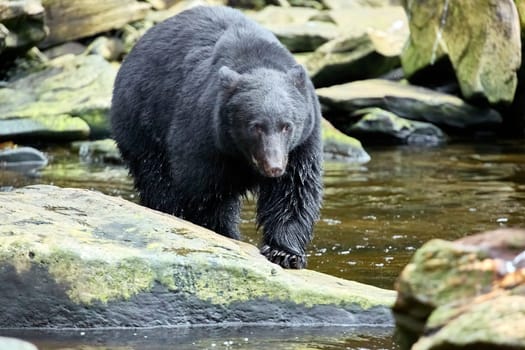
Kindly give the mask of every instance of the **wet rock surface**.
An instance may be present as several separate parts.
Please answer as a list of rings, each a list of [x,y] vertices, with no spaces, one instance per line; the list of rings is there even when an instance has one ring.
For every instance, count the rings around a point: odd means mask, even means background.
[[[341,115],[345,118],[360,109],[371,107],[378,107],[391,112],[401,117],[413,120],[423,121],[456,128],[465,128],[483,125],[495,125],[500,124],[502,120],[500,115],[497,111],[487,108],[479,108],[468,104],[455,96],[407,84],[379,79],[371,79],[322,88],[316,90],[322,104],[327,108],[326,115],[331,115],[331,119],[337,119],[337,115]]]
[[[363,142],[393,144],[424,145],[435,146],[446,142],[446,136],[443,131],[434,125],[429,123],[410,120],[399,117],[393,113],[377,108],[365,108],[367,109],[358,110],[353,114],[360,118],[357,122],[344,130],[349,134],[363,140]]]
[[[449,59],[452,65],[463,95],[467,98],[484,98],[493,104],[502,103],[509,103],[513,100],[517,85],[517,71],[521,63],[521,51],[520,22],[514,1],[510,0],[471,0],[459,2],[453,1],[434,0],[430,1],[404,1],[405,8],[410,19],[410,38],[402,56],[403,69],[409,77],[426,67],[431,66],[445,57]]]
[[[84,139],[89,136],[94,137],[109,134],[109,125],[107,115],[110,106],[112,86],[118,67],[112,65],[97,55],[78,56],[66,55],[57,58],[46,64],[43,69],[13,79],[0,88],[0,138],[13,140],[18,138],[63,139]]]
[[[0,149],[0,170],[17,171],[25,173],[35,171],[46,166],[48,162],[47,156],[43,153],[36,149],[31,147],[16,147],[10,148]]]
[[[20,1],[4,1],[0,2],[0,70],[4,68],[13,60],[40,42],[46,37],[48,30],[44,22],[44,8],[39,0],[24,0]]]
[[[427,243],[418,250],[400,276],[396,285],[399,294],[394,307],[397,325],[409,333],[422,336],[415,344],[413,349],[449,349],[470,348],[499,349],[525,349],[525,292],[525,230],[511,229],[501,229],[467,237],[453,242],[435,239]]]
[[[367,163],[371,158],[369,154],[364,150],[360,141],[343,133],[323,118],[322,123],[322,128],[323,148],[325,159],[336,159],[359,164]]]
[[[0,284],[0,300],[5,307],[0,316],[0,328],[41,327],[59,328],[64,327],[94,328],[101,327],[138,327],[243,323],[252,324],[322,325],[327,324],[356,325],[392,325],[390,309],[395,297],[394,292],[336,278],[309,270],[290,271],[268,262],[254,246],[226,238],[176,218],[150,210],[120,199],[85,190],[63,189],[51,186],[32,186],[0,194],[0,214],[6,219],[0,227],[0,277],[5,283]]]
[[[148,3],[134,0],[110,0],[94,2],[89,0],[63,1],[53,0],[43,0],[42,2],[45,9],[45,14],[46,24],[49,28],[49,34],[45,40],[39,45],[42,47],[47,47],[67,41],[85,37],[115,29],[121,28],[128,23],[139,20],[145,17],[150,7]]]

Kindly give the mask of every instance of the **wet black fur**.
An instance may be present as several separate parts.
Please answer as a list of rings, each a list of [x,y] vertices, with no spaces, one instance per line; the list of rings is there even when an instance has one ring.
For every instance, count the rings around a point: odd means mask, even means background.
[[[313,224],[318,219],[322,193],[321,172],[320,110],[313,85],[291,55],[273,35],[235,10],[221,7],[211,8],[197,7],[173,17],[149,30],[126,58],[117,76],[113,96],[111,116],[113,135],[133,177],[143,205],[180,217],[235,239],[239,238],[238,227],[241,197],[249,190],[258,194],[257,222],[263,231],[263,246],[260,250],[268,259],[285,267],[301,268],[305,266],[305,249],[312,237]],[[273,130],[283,121],[292,123],[294,128],[290,135],[283,134],[288,160],[285,174],[276,178],[264,177],[252,163],[246,151],[254,147],[247,129],[255,118]],[[250,76],[249,83],[245,84],[218,73],[221,67],[227,67],[243,76]],[[234,108],[234,101],[239,95],[256,102],[240,108]]]

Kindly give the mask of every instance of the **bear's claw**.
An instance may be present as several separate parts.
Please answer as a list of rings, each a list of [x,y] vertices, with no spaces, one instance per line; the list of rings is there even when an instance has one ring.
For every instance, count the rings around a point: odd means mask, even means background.
[[[271,247],[265,244],[260,250],[261,254],[265,256],[270,262],[277,264],[284,268],[301,269],[306,267],[306,255],[297,255],[290,253],[286,251]]]

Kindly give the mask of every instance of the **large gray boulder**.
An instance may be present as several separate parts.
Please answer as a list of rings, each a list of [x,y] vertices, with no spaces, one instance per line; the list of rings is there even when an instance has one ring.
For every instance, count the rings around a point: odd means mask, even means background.
[[[399,291],[394,310],[398,326],[405,331],[421,337],[413,346],[413,350],[464,349],[525,349],[525,229],[500,229],[462,238],[453,242],[435,239],[424,244],[414,255],[397,280],[395,288]]]
[[[434,65],[441,59],[446,57],[450,60],[463,95],[468,98],[483,98],[494,104],[512,102],[516,91],[518,81],[516,73],[521,64],[522,51],[520,33],[520,21],[515,2],[519,4],[523,1],[503,0],[481,0],[447,1],[442,0],[412,1],[403,0],[410,22],[410,39],[402,55],[402,63],[407,76],[411,76],[425,68]]]
[[[50,31],[49,36],[41,44],[42,47],[47,47],[75,39],[87,37],[100,33],[115,29],[119,29],[128,23],[142,19],[146,16],[150,7],[148,3],[135,0],[107,0],[103,1],[81,0],[70,1],[48,0],[42,0],[45,10],[45,19]]]
[[[360,138],[366,143],[391,143],[417,145],[437,145],[446,142],[446,136],[441,129],[430,123],[410,120],[399,117],[393,113],[377,108],[364,108],[366,109],[356,111],[353,116],[359,116],[360,119],[345,130],[348,134]]]
[[[282,43],[292,52],[304,52],[313,51],[318,47],[341,34],[338,26],[330,21],[322,21],[318,19],[320,12],[312,8],[296,7],[286,8],[274,6],[269,6],[258,12],[249,14],[252,18],[266,28],[273,32]]]
[[[325,116],[331,114],[346,114],[350,115],[363,108],[378,107],[389,111],[401,117],[413,120],[424,121],[440,125],[458,128],[464,128],[478,126],[496,125],[502,122],[500,114],[494,110],[486,108],[478,108],[467,103],[455,96],[424,88],[401,83],[378,79],[371,79],[322,88],[316,90],[321,102],[327,109]]]
[[[174,217],[145,208],[121,199],[86,190],[66,189],[50,186],[33,186],[0,194],[0,281],[0,306],[0,327],[80,327],[141,327],[216,324],[310,324],[370,325],[385,326],[393,323],[389,308],[394,303],[394,292],[306,270],[285,270],[267,261],[253,245],[229,239]]]
[[[23,53],[41,41],[46,37],[48,30],[44,22],[44,9],[39,0],[23,0],[19,1],[0,1],[0,69],[19,55]]]
[[[0,88],[0,139],[32,138],[57,139],[84,139],[90,136],[109,135],[108,111],[110,106],[112,87],[118,68],[104,60],[101,56],[95,55],[80,56],[66,55],[50,61],[44,69],[33,73],[28,73],[21,77],[13,79]]]

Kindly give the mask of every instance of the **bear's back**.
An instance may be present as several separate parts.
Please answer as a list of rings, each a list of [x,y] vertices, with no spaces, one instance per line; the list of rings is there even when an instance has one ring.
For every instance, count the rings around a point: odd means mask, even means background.
[[[115,138],[123,148],[133,148],[137,143],[149,140],[161,144],[165,141],[168,129],[176,124],[183,126],[196,123],[208,123],[214,107],[213,101],[218,92],[216,84],[219,67],[226,66],[240,73],[262,66],[279,70],[285,72],[295,64],[295,60],[273,34],[242,14],[240,11],[225,7],[196,7],[185,11],[151,28],[138,42],[123,62],[116,79],[115,84],[111,119]]]

